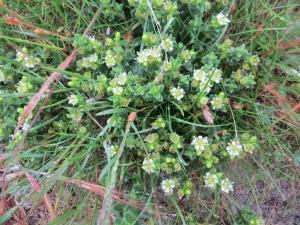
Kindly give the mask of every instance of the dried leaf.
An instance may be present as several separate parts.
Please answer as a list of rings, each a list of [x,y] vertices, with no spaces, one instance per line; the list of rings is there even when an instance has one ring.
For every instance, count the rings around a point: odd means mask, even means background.
[[[34,33],[41,35],[49,35],[52,33],[48,31],[40,28],[36,28],[35,30],[34,28]]]
[[[233,103],[232,106],[233,109],[237,110],[241,110],[243,107],[241,104],[237,103]]]
[[[206,104],[203,108],[203,114],[206,121],[210,124],[214,124],[213,117],[212,113],[211,113],[209,108]]]
[[[18,19],[14,17],[6,17],[5,19],[5,23],[11,25],[23,25],[24,23]]]
[[[134,39],[134,37],[131,32],[128,32],[124,34],[123,37],[126,42],[132,42]]]
[[[2,8],[6,5],[5,4],[4,0],[0,0],[0,8]]]
[[[128,118],[128,122],[132,123],[135,119],[137,115],[137,113],[135,112],[133,112],[129,114]]]

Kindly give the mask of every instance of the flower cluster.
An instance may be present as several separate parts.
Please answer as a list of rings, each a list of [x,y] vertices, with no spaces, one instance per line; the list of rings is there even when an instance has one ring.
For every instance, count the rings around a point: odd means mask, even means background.
[[[27,68],[33,68],[38,64],[41,62],[39,58],[35,57],[29,55],[29,52],[27,48],[23,47],[21,50],[17,50],[16,53],[16,59],[14,59],[18,62],[20,62]]]
[[[215,173],[207,172],[204,177],[205,185],[207,187],[211,189],[216,189],[219,185],[222,191],[225,193],[229,193],[229,192],[233,191],[233,182],[231,181],[227,178],[222,178],[222,174],[220,173]]]

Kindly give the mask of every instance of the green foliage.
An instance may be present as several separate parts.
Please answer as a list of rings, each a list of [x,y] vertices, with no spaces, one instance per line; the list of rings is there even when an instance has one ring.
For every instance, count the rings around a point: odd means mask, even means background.
[[[8,1],[7,6],[28,13],[26,19],[47,30],[56,31],[68,37],[40,35],[26,29],[5,25],[1,20],[0,37],[4,44],[0,48],[0,140],[5,148],[5,154],[12,162],[15,158],[15,148],[23,136],[37,111],[28,117],[19,131],[12,137],[18,120],[28,102],[53,70],[63,75],[43,111],[26,138],[22,152],[16,154],[18,161],[14,163],[43,181],[42,177],[63,171],[57,178],[64,177],[89,180],[103,185],[110,180],[111,169],[123,138],[129,112],[137,112],[137,116],[128,135],[117,173],[117,187],[125,192],[130,199],[154,201],[151,196],[155,189],[158,193],[159,207],[164,206],[163,210],[174,211],[168,200],[176,201],[177,218],[163,223],[185,224],[196,224],[202,221],[215,224],[220,221],[220,204],[220,197],[235,198],[230,192],[244,182],[234,176],[238,161],[242,161],[252,174],[256,164],[272,184],[276,183],[271,172],[273,159],[268,150],[275,149],[279,163],[285,162],[286,155],[280,155],[283,150],[299,167],[298,140],[299,132],[293,122],[299,120],[299,116],[288,103],[281,104],[280,109],[266,105],[274,100],[266,100],[259,90],[262,85],[274,80],[280,87],[279,93],[288,98],[298,94],[298,59],[279,52],[276,48],[285,40],[289,41],[291,37],[285,33],[287,24],[292,27],[292,14],[289,10],[294,5],[273,5],[264,1],[246,1],[241,4],[233,5],[234,1],[181,0],[175,1],[164,0],[94,1],[77,1],[73,0],[60,2],[54,0],[49,2],[49,6],[42,1]],[[114,204],[114,224],[143,224],[154,216],[128,206]],[[262,220],[249,210],[241,210],[237,218],[229,212],[225,221],[240,224],[260,224]],[[79,52],[76,60],[66,71],[54,70],[74,48]],[[99,6],[101,13],[89,35],[80,35]],[[275,170],[286,175],[286,165]],[[285,73],[273,77],[274,69]],[[289,114],[290,121],[276,115]],[[256,30],[259,23],[264,23],[263,30]],[[76,210],[69,212],[77,219]],[[226,167],[235,165],[230,173]],[[262,156],[262,160],[256,161],[256,155]],[[43,101],[50,89],[43,95]]]

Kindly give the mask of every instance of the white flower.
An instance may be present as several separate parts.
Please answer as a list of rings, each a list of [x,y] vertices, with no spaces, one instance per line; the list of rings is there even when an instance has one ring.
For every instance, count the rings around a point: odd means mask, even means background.
[[[87,57],[83,57],[82,60],[82,67],[87,68],[89,68],[93,66],[93,64],[97,62],[98,60],[98,56],[95,52],[94,54],[90,55]]]
[[[216,110],[222,109],[224,105],[224,98],[223,98],[219,96],[216,97],[211,100],[211,104],[213,109]]]
[[[89,40],[91,45],[92,45],[94,49],[100,48],[101,47],[101,43],[93,36],[94,37],[87,36]]]
[[[171,62],[170,62],[166,60],[165,60],[162,65],[161,68],[164,72],[165,72],[169,71],[172,67],[172,66]]]
[[[143,164],[142,169],[144,169],[147,173],[151,174],[149,173],[153,173],[155,172],[155,168],[154,161],[153,159],[146,159],[146,157],[143,161]]]
[[[212,69],[211,74],[211,80],[216,83],[220,83],[220,82],[222,79],[222,71],[218,69]]]
[[[148,52],[145,50],[142,51],[137,53],[137,57],[136,59],[139,63],[143,64],[141,63],[146,63],[148,59]]]
[[[230,23],[230,21],[223,13],[219,13],[216,17],[219,24],[222,26],[226,25]]]
[[[173,192],[174,187],[175,189],[175,181],[171,179],[165,179],[167,180],[163,180],[162,183],[162,188],[166,195],[171,195]]]
[[[79,123],[82,119],[83,114],[79,111],[75,113],[73,118],[72,119],[74,122]]]
[[[123,87],[117,86],[115,87],[113,87],[112,90],[113,94],[116,95],[122,95],[123,91]]]
[[[21,93],[25,93],[31,90],[32,89],[32,85],[27,79],[23,79],[23,77],[16,85],[17,92]]]
[[[200,135],[196,137],[193,137],[192,144],[195,148],[198,153],[204,151],[205,149],[209,144],[208,143],[208,139],[207,137],[203,137]]]
[[[108,52],[105,57],[105,62],[107,67],[112,67],[116,64],[116,60],[114,56],[109,52]]]
[[[127,80],[127,76],[125,72],[122,73],[122,74],[117,77],[117,81],[118,85],[122,85],[121,86],[125,84]]]
[[[170,92],[171,92],[171,95],[176,99],[179,101],[184,97],[185,91],[181,88],[179,87],[175,88],[177,87],[173,87]]]
[[[98,55],[95,53],[93,54],[88,57],[87,57],[90,62],[97,62],[98,60]]]
[[[108,145],[106,149],[105,147],[105,152],[108,158],[112,158],[117,152],[117,148],[118,150],[117,146],[111,145],[109,147]]]
[[[214,174],[212,174],[209,172],[208,171],[204,177],[205,182],[205,186],[211,188],[215,189],[219,181],[218,177]]]
[[[223,192],[228,193],[232,191],[233,191],[233,182],[228,179],[229,178],[224,178],[221,182],[221,189]]]
[[[77,104],[78,104],[79,100],[77,96],[73,94],[69,96],[68,99],[68,103],[74,106]]]
[[[157,47],[156,48],[152,48],[149,52],[149,54],[148,52],[149,56],[156,60],[157,58],[158,60],[161,56],[161,49]]]
[[[243,148],[239,141],[235,140],[232,140],[232,142],[228,144],[228,147],[227,145],[226,149],[229,154],[231,158],[233,158],[241,154],[243,150]]]
[[[198,69],[194,71],[193,76],[194,80],[198,81],[205,82],[207,77],[207,73],[201,69]]]
[[[140,63],[142,64],[147,63],[156,62],[154,61],[160,60],[161,54],[161,49],[159,47],[155,47],[150,49],[145,49],[137,53],[137,57],[136,60]]]
[[[18,51],[17,49],[16,54],[16,59],[14,59],[18,62],[22,62],[23,65],[27,68],[31,68],[35,67],[35,65],[40,63],[40,59],[39,58],[35,58],[28,55],[27,52],[28,52],[27,48],[22,48],[22,51]]]
[[[28,50],[26,48],[23,48],[22,51],[20,51],[16,50],[16,59],[14,59],[18,62],[19,62],[23,61],[26,55],[26,54],[23,52]]]
[[[169,38],[168,38],[162,41],[162,47],[165,51],[169,52],[173,51],[174,47],[173,46],[173,41]]]

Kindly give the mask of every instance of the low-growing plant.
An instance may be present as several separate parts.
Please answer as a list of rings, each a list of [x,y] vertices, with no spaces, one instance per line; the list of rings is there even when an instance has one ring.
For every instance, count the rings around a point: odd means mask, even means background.
[[[72,154],[74,160],[66,162],[81,170],[76,176],[82,176],[83,171],[88,171],[103,163],[99,182],[104,183],[110,179],[108,172],[118,158],[118,152],[122,152],[122,164],[129,162],[126,166],[127,173],[133,175],[141,172],[145,182],[145,190],[151,193],[154,179],[158,189],[169,199],[190,199],[196,186],[190,173],[195,173],[208,192],[230,194],[234,189],[235,183],[224,172],[222,166],[231,161],[243,158],[257,150],[259,146],[257,139],[250,126],[239,130],[234,112],[237,102],[232,100],[229,96],[244,96],[255,86],[260,65],[260,57],[246,44],[238,45],[228,37],[233,2],[225,0],[211,1],[203,0],[181,1],[159,0],[141,0],[113,1],[101,0],[101,15],[107,23],[114,21],[119,23],[131,21],[132,30],[124,29],[121,25],[114,28],[106,27],[106,34],[77,35],[67,40],[79,53],[76,61],[67,72],[59,71],[63,75],[41,117],[30,131],[30,125],[34,115],[29,116],[19,131],[12,135],[25,106],[46,78],[48,72],[54,70],[45,65],[51,63],[51,51],[44,47],[21,46],[14,50],[3,46],[1,50],[6,58],[1,57],[0,62],[1,101],[3,105],[0,111],[0,138],[13,152],[22,139],[25,131],[30,133],[24,144],[29,150],[29,155],[34,154],[40,156],[33,158],[20,154],[20,163],[26,168],[50,172],[60,169],[59,163],[63,161],[66,154]],[[241,219],[252,225],[263,223],[253,215],[246,212],[241,214]],[[126,134],[127,116],[136,111],[137,116]],[[71,153],[67,152],[69,144],[77,148]],[[48,149],[44,156],[41,152],[43,148]],[[125,182],[129,181],[132,177],[126,177]],[[133,222],[137,214],[134,210]],[[81,153],[77,152],[78,148],[82,148]],[[65,169],[62,174],[69,173]]]
[[[180,198],[190,196],[192,186],[186,173],[197,164],[199,176],[203,176],[205,185],[211,189],[219,189],[227,193],[233,190],[233,182],[223,175],[220,165],[225,161],[238,159],[252,153],[257,146],[256,137],[251,136],[251,132],[240,133],[236,128],[228,94],[240,95],[255,84],[255,78],[260,59],[254,53],[248,51],[245,45],[237,46],[229,39],[222,40],[230,22],[229,13],[230,3],[225,1],[208,2],[210,1],[129,1],[130,16],[143,26],[132,34],[132,41],[125,38],[126,33],[116,31],[103,38],[81,35],[76,35],[73,46],[81,53],[76,64],[76,69],[71,76],[65,77],[69,81],[65,83],[66,93],[59,95],[60,101],[66,99],[68,104],[59,110],[59,116],[48,129],[48,133],[73,132],[80,136],[84,136],[96,129],[91,118],[85,113],[96,104],[103,110],[92,110],[96,116],[106,115],[105,127],[106,135],[98,138],[108,159],[114,157],[118,151],[128,112],[138,112],[138,117],[134,123],[134,131],[127,140],[124,154],[133,154],[140,159],[138,163],[146,174],[153,174],[161,179],[161,187],[166,195],[172,195],[176,189]],[[14,62],[1,67],[1,81],[7,88],[6,93],[26,96],[37,89],[35,78],[21,74],[28,70],[39,73],[41,63],[45,63],[37,53],[43,49],[34,50],[23,47],[15,53]],[[124,13],[119,13],[125,5],[114,3],[118,7],[107,7],[103,14],[121,18]],[[21,130],[15,138],[14,143],[18,142],[22,135]],[[185,24],[190,24],[182,29],[187,32],[181,32],[177,29]],[[10,126],[4,121],[2,129]],[[26,122],[21,129],[26,130],[28,125]],[[105,9],[106,1],[101,1]],[[208,115],[204,116],[204,110]],[[11,148],[16,146],[12,143]]]

